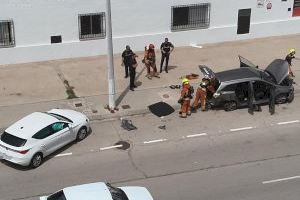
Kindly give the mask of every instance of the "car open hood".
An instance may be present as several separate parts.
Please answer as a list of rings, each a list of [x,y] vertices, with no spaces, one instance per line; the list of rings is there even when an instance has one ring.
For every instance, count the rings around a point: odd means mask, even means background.
[[[279,84],[287,77],[289,72],[288,71],[289,66],[287,62],[287,61],[280,59],[276,59],[271,63],[270,63],[268,67],[264,70],[267,72],[274,78],[277,84]]]
[[[215,73],[208,67],[204,65],[200,65],[198,66],[200,70],[203,74],[204,77],[209,78],[215,78]]]
[[[258,66],[252,63],[252,62],[245,58],[241,56],[238,56],[240,61],[240,67],[245,67],[258,68]]]
[[[146,188],[142,187],[131,186],[129,187],[118,187],[123,190],[127,196],[129,200],[153,200],[153,198],[149,191]]]

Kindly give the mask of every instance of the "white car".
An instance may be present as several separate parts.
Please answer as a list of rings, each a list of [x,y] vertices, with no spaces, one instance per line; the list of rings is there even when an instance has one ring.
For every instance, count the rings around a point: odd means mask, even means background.
[[[24,166],[30,166],[33,168],[39,167],[45,157],[71,142],[75,140],[80,141],[86,137],[90,129],[89,120],[84,114],[76,111],[64,109],[53,109],[47,112],[35,112],[26,116],[9,127],[2,133],[0,141],[0,160],[1,158],[10,162]]]
[[[117,188],[112,186],[108,183],[100,182],[96,182],[98,183],[93,183],[67,187],[57,192],[50,195],[51,196],[46,196],[40,197],[40,200],[153,200],[153,198],[149,191],[144,187],[131,186],[123,187],[119,187]]]

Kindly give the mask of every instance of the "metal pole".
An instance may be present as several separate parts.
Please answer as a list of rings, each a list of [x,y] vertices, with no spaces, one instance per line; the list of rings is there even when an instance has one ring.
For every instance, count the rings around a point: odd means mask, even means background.
[[[113,52],[112,30],[111,15],[111,4],[110,0],[106,0],[106,27],[107,47],[107,55],[108,61],[107,59],[108,65],[108,77],[109,97],[109,107],[112,111],[115,107],[115,88],[114,71]]]

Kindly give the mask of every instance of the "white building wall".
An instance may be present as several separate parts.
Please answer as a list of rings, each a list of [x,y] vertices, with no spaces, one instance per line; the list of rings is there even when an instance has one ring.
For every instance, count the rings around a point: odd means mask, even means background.
[[[266,10],[266,2],[263,8],[257,8],[257,0],[141,0],[111,0],[112,6],[113,37],[114,39],[114,52],[119,53],[124,49],[125,45],[130,44],[135,51],[142,50],[146,44],[153,43],[158,47],[165,37],[169,37],[175,46],[187,46],[191,44],[201,44],[261,37],[300,33],[300,17],[292,17],[292,11],[288,11],[288,8],[293,8],[293,0],[282,1],[278,0],[265,0],[272,3],[272,9]],[[13,19],[15,31],[16,46],[12,48],[0,48],[0,64],[4,64],[28,62],[75,57],[79,57],[106,54],[106,40],[102,39],[85,41],[79,41],[78,14],[105,12],[105,0],[0,0],[0,20]],[[171,32],[171,6],[182,5],[197,4],[199,3],[211,3],[210,27],[207,29]],[[238,9],[251,8],[251,25],[249,34],[237,35]],[[50,37],[54,35],[62,35],[62,43],[56,44],[51,44]]]

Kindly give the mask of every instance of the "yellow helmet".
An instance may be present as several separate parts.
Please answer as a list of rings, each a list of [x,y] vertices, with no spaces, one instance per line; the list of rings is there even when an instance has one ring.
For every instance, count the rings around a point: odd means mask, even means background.
[[[294,48],[290,48],[292,49],[289,49],[289,53],[294,53],[295,55],[296,52]]]
[[[185,85],[185,84],[189,84],[189,80],[187,78],[183,78],[182,80],[182,84]]]

